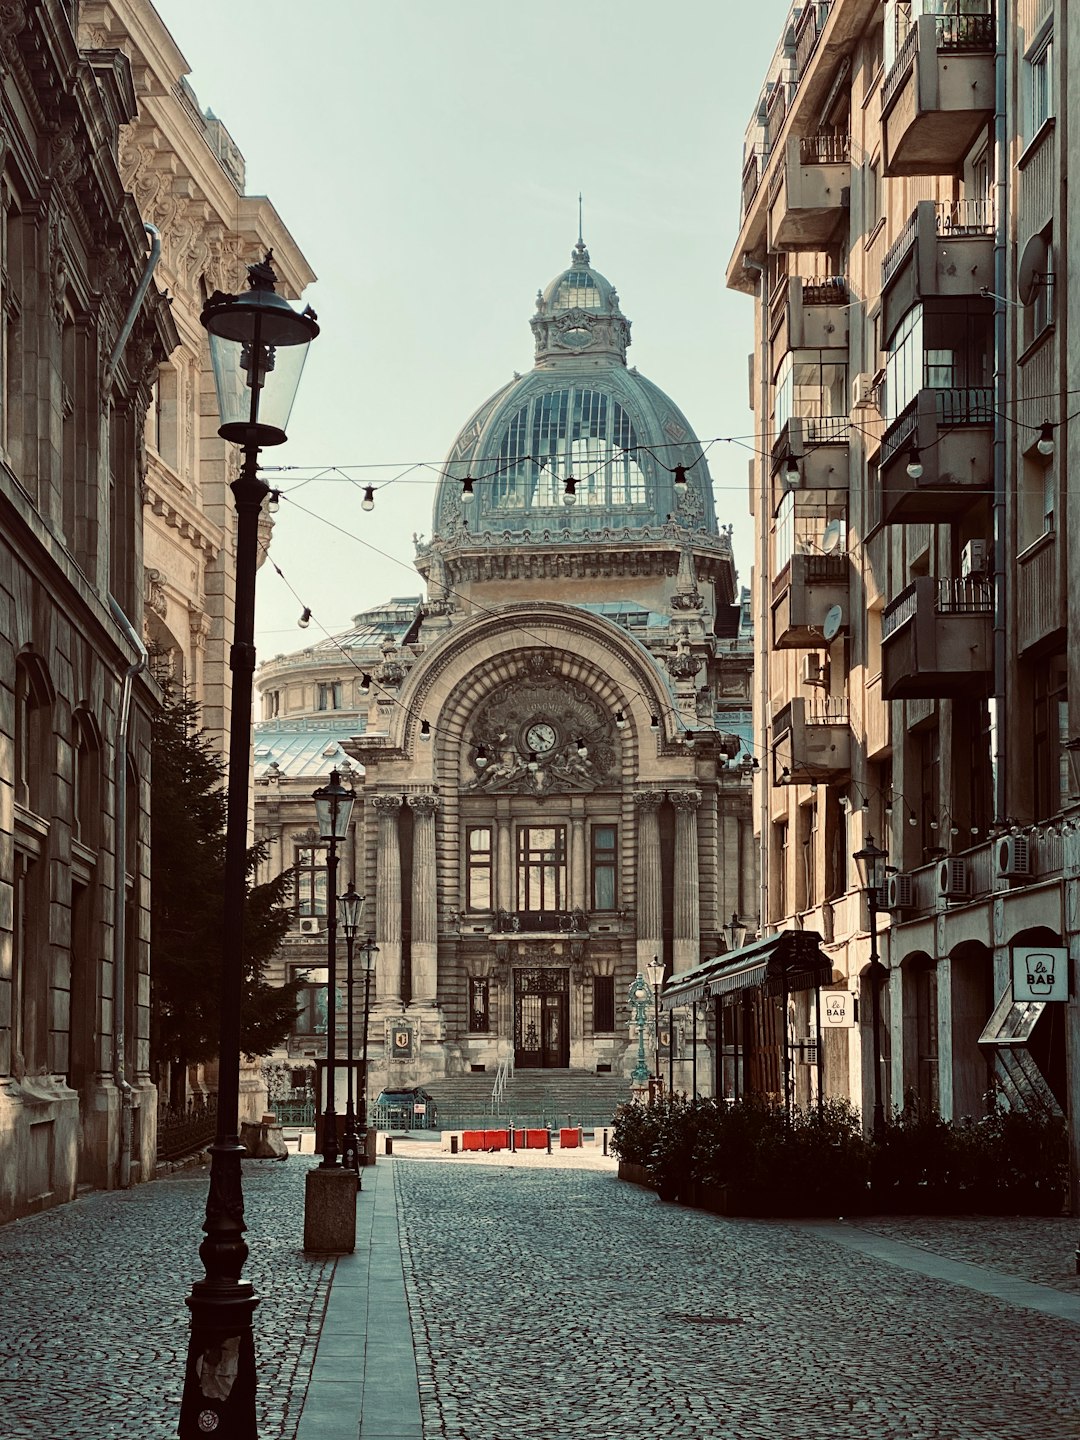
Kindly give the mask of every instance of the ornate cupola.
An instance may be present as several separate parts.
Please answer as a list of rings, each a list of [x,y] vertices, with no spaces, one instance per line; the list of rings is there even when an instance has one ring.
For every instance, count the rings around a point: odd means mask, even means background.
[[[538,370],[586,356],[602,356],[626,365],[626,351],[630,343],[630,323],[620,312],[618,294],[608,280],[591,267],[589,253],[580,235],[571,256],[571,267],[553,280],[546,289],[537,293],[536,312],[530,321],[535,340],[535,362]]]

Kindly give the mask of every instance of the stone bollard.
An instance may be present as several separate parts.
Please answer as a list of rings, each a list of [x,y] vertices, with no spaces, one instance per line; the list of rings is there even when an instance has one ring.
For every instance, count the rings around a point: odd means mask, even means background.
[[[284,1160],[288,1157],[288,1151],[284,1141],[282,1127],[278,1124],[276,1114],[263,1114],[261,1122],[244,1121],[241,1125],[239,1140],[245,1147],[250,1158],[269,1158]]]
[[[304,1228],[304,1252],[319,1254],[350,1254],[355,1249],[357,1194],[356,1173],[349,1169],[314,1167],[306,1174]]]

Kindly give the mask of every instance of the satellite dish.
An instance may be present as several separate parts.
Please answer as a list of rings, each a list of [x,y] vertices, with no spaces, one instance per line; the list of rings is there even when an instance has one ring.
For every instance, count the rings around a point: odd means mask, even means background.
[[[1031,236],[1026,243],[1023,250],[1018,271],[1017,288],[1020,301],[1025,307],[1033,304],[1039,290],[1049,284],[1049,247],[1045,236],[1039,232]]]
[[[842,606],[834,605],[827,611],[822,628],[822,634],[825,641],[830,643],[839,634],[844,625],[844,615]]]
[[[828,554],[834,553],[841,543],[843,526],[839,519],[832,519],[826,525],[823,534],[821,545],[823,553]]]

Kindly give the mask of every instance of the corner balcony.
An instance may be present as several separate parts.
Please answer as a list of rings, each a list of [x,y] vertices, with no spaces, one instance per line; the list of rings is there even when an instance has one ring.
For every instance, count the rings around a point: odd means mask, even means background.
[[[879,520],[880,524],[937,523],[959,518],[978,496],[991,490],[993,477],[992,455],[994,400],[992,387],[976,387],[965,389],[924,388],[883,434],[879,458]],[[908,472],[914,459],[913,448],[923,472],[915,479]]]
[[[786,350],[848,350],[850,299],[846,276],[820,277],[790,277],[776,286],[770,300],[770,340],[774,370]],[[828,358],[846,364],[846,355]]]
[[[955,201],[920,201],[882,261],[881,288],[883,309],[882,330],[891,335],[902,317],[918,302],[939,297],[973,297],[993,288],[995,223],[992,201],[985,199],[964,199]]]
[[[920,15],[908,31],[896,59],[882,85],[881,102],[883,172],[887,177],[957,174],[966,155],[995,112],[995,20],[991,6],[984,14]]]
[[[826,615],[834,607],[839,606],[846,617],[850,606],[850,568],[847,554],[800,553],[794,555],[774,578],[772,588],[773,649],[818,649],[825,644],[822,633]]]
[[[783,427],[771,453],[773,503],[774,511],[786,490],[847,491],[849,483],[850,418],[846,415],[822,415],[818,416],[792,416]]]
[[[801,783],[833,783],[846,777],[850,771],[851,735],[847,700],[828,697],[813,701],[795,695],[773,720],[773,784],[778,785]]]
[[[782,251],[821,250],[828,247],[847,224],[850,201],[851,169],[849,135],[825,134],[789,138],[784,148],[783,159],[770,181],[768,200],[768,244],[770,249]]]
[[[882,628],[882,693],[885,700],[921,698],[984,698],[991,693],[993,660],[992,589],[989,582],[919,576],[884,610]]]

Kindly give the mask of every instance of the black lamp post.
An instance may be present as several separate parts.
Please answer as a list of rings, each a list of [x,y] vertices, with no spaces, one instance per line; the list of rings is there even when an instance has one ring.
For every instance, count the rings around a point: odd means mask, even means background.
[[[664,965],[655,954],[646,967],[647,978],[652,991],[654,1006],[654,1074],[658,1092],[663,1084],[660,1070],[660,993],[664,978]]]
[[[275,277],[269,253],[264,262],[247,267],[250,290],[237,296],[214,292],[199,318],[208,333],[223,438],[243,447],[241,475],[231,483],[237,512],[233,641],[230,653],[231,694],[218,1059],[218,1105],[201,1255],[206,1277],[194,1283],[188,1299],[191,1327],[178,1431],[181,1440],[199,1440],[215,1431],[239,1440],[256,1440],[255,1367],[252,1316],[257,1302],[252,1285],[240,1277],[247,1256],[239,1133],[239,1077],[244,960],[243,925],[247,883],[248,795],[252,742],[251,726],[255,589],[259,514],[269,490],[257,473],[259,448],[282,444],[310,341],[320,332],[313,310],[298,313],[274,291]]]
[[[885,1138],[885,1120],[882,1094],[880,985],[884,968],[879,961],[877,937],[877,916],[880,908],[885,879],[886,852],[875,845],[872,835],[867,835],[865,847],[853,855],[859,871],[860,880],[868,900],[870,943],[870,973],[872,1008],[873,1088],[874,1098],[873,1121],[873,1139],[880,1144]]]
[[[364,1004],[364,1022],[362,1042],[362,1059],[361,1086],[359,1099],[360,1113],[360,1130],[366,1156],[367,1133],[368,1053],[368,1036],[370,1005],[370,986],[375,967],[375,958],[380,950],[370,936],[365,938],[360,948],[363,958],[365,981]]]
[[[328,842],[327,861],[327,903],[328,999],[326,1086],[323,1120],[322,1155],[321,1169],[333,1169],[339,1166],[336,1126],[335,1088],[336,1084],[336,965],[338,909],[337,892],[338,842],[347,838],[356,791],[341,784],[338,770],[334,767],[327,785],[316,790],[313,795],[320,838]]]
[[[338,900],[341,924],[346,943],[347,967],[346,978],[347,1000],[347,1092],[345,1124],[342,1140],[342,1165],[357,1173],[357,1184],[360,1189],[358,1142],[354,1104],[354,1082],[353,993],[354,973],[353,960],[355,939],[366,899],[356,892],[354,884],[350,882],[347,891]]]

